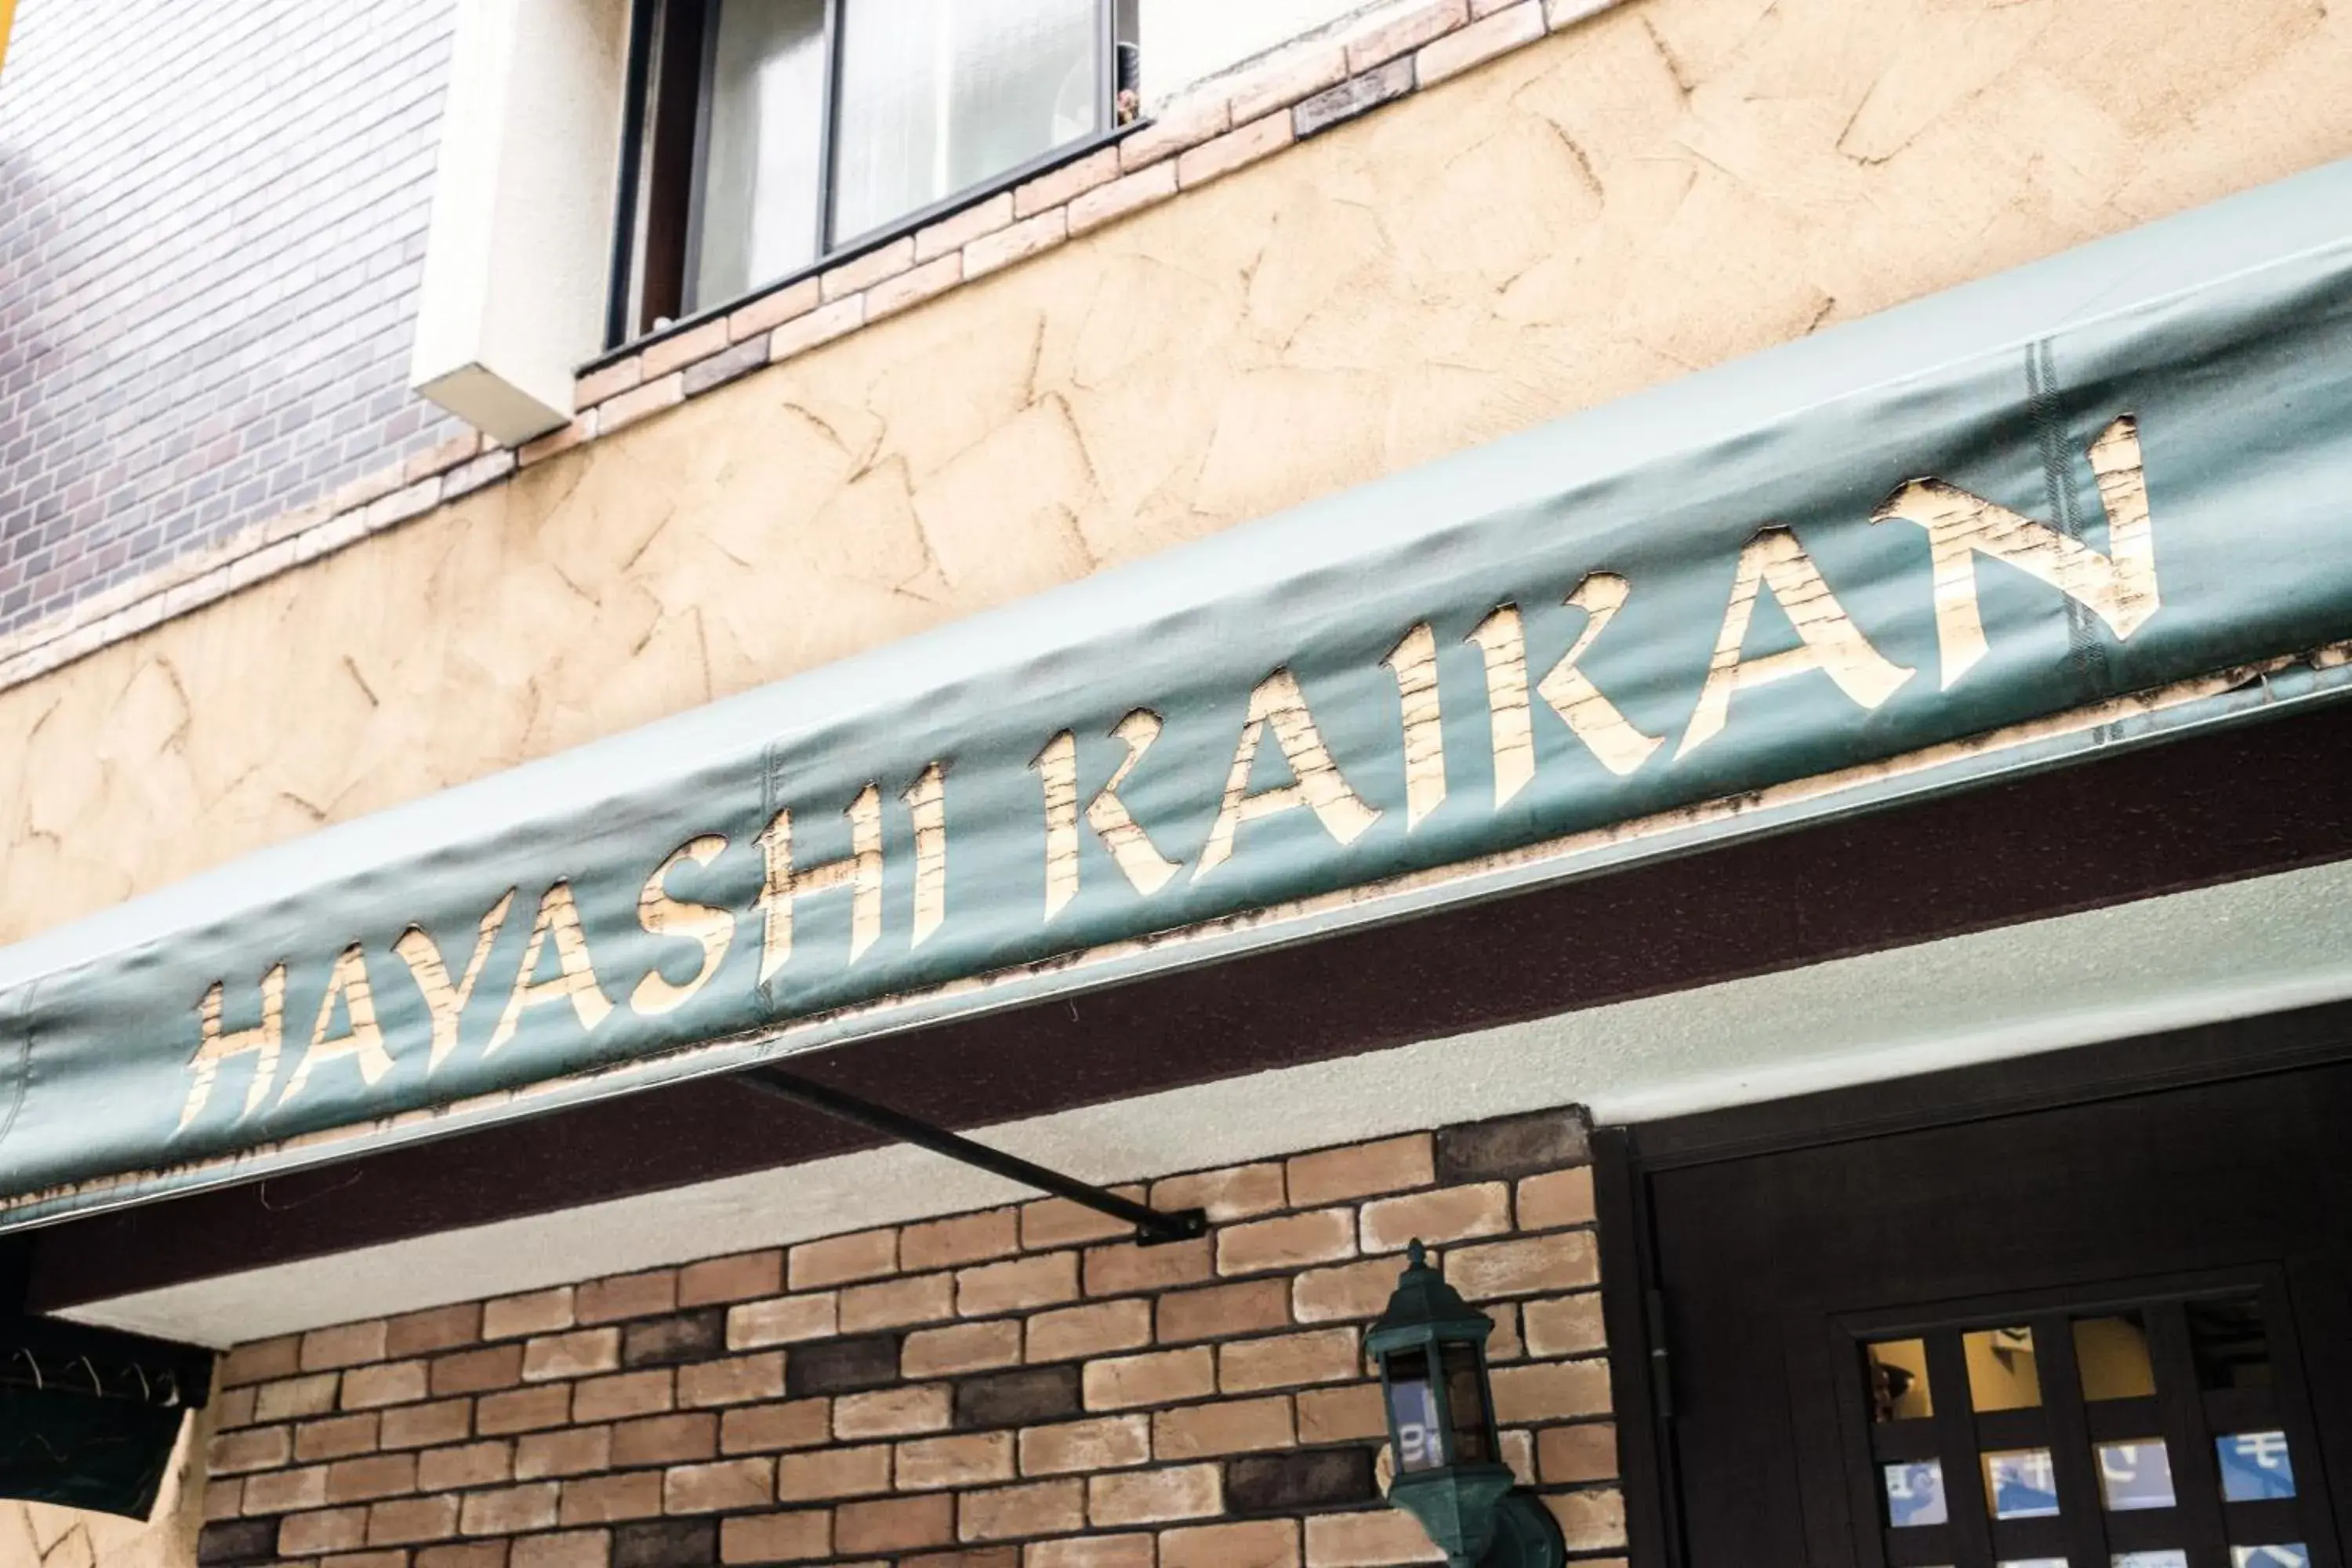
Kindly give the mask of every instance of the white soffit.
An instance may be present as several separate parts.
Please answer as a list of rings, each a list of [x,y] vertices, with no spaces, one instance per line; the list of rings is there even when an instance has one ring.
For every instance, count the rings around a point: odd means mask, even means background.
[[[1104,1184],[1230,1163],[1447,1123],[1580,1102],[1602,1123],[1634,1122],[2352,997],[2352,860],[1097,1106],[982,1131],[981,1140]],[[1034,1194],[903,1145],[538,1216],[512,1220],[90,1303],[64,1315],[87,1322],[216,1345],[965,1210]]]

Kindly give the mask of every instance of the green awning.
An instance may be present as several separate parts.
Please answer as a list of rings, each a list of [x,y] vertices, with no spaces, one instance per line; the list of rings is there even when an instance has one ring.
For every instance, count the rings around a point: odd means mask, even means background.
[[[21,1258],[0,1253],[0,1496],[143,1518],[150,1515],[164,1480],[186,1414],[209,1399],[213,1363],[210,1350],[21,1315],[7,1306],[22,1292]]]
[[[750,1063],[1521,886],[2340,694],[2352,672],[2352,164],[2336,165],[1348,492],[761,690],[275,849],[0,953],[0,1227],[253,1175]]]

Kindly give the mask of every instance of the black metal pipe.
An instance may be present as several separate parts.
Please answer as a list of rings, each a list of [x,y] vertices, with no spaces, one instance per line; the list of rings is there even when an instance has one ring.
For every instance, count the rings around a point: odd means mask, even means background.
[[[1162,1245],[1206,1235],[1207,1221],[1204,1210],[1160,1211],[983,1145],[887,1108],[801,1078],[772,1066],[738,1074],[740,1081],[761,1091],[1035,1188],[1136,1226],[1139,1245]]]

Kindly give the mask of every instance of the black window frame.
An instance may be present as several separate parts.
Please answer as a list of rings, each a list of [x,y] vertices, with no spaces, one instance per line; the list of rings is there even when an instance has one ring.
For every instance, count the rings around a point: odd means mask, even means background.
[[[723,300],[689,302],[698,263],[703,182],[719,0],[632,0],[623,124],[603,349],[588,370],[728,314],[753,300],[882,247],[951,214],[1119,141],[1146,125],[1137,101],[1139,0],[1095,0],[1097,63],[1094,131],[875,228],[845,237],[835,233],[845,0],[824,0],[824,95],[821,109],[816,256],[807,265]]]

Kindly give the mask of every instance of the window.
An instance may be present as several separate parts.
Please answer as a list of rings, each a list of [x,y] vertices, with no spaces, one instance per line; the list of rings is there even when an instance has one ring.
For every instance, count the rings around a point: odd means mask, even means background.
[[[2216,1285],[2194,1294],[2086,1302],[2078,1310],[2057,1295],[2038,1298],[2035,1310],[1968,1323],[1901,1326],[1860,1337],[1859,1376],[1847,1384],[1849,1485],[1876,1495],[1880,1563],[1897,1568],[1991,1562],[1999,1568],[2307,1568],[2321,1524],[2315,1481],[2298,1479],[2317,1456],[2293,1391],[2302,1383],[2288,1347],[2275,1341],[2261,1288]]]
[[[705,311],[894,235],[1096,142],[1136,117],[1136,0],[638,0],[633,26],[629,121],[635,131],[625,152],[608,347]]]

